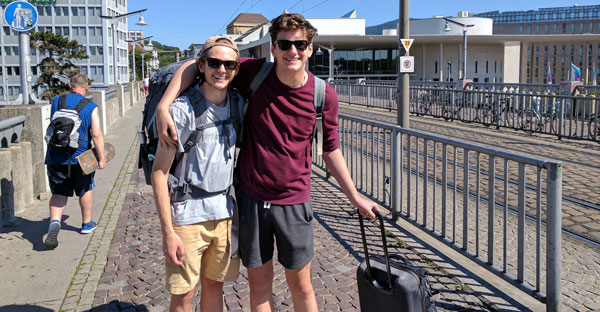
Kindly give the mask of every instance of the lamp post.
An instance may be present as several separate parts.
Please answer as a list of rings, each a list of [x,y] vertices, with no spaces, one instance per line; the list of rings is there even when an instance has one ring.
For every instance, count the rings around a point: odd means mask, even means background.
[[[136,81],[135,59],[135,47],[137,44],[137,42],[149,39],[153,37],[154,36],[150,36],[148,37],[132,40],[126,40],[127,42],[131,42],[132,44],[132,53],[133,75],[133,81]],[[143,75],[143,71],[142,73],[142,79],[146,78]],[[143,62],[144,60],[142,58],[142,68],[143,66]]]
[[[321,48],[322,48],[328,51],[329,57],[329,66],[328,81],[331,82],[334,78],[333,79],[334,73],[334,65],[333,67],[334,61],[334,48],[327,48],[323,46],[317,45],[318,47],[317,54],[318,54],[322,53]]]
[[[400,0],[399,8],[398,37],[398,60],[397,64],[398,76],[397,90],[398,94],[397,99],[397,124],[404,128],[409,128],[409,80],[410,78],[408,73],[401,73],[400,68],[400,56],[409,56],[408,51],[404,47],[401,39],[405,38],[409,38],[410,33],[409,30],[409,0]]]
[[[144,56],[147,54],[151,53],[149,52],[143,52],[145,53],[141,53],[142,61],[141,59],[142,65],[142,79],[145,79],[144,67],[144,63],[146,63],[145,60]]]
[[[135,11],[131,12],[112,16],[108,15],[100,15],[99,18],[110,20],[111,24],[112,33],[113,49],[113,63],[114,83],[117,84],[118,80],[118,73],[117,69],[118,65],[117,59],[116,30],[115,25],[119,20],[127,17],[133,15],[141,13],[148,9],[142,9]],[[144,20],[142,14],[139,20],[135,25],[144,26],[148,24]]]
[[[466,78],[467,64],[467,28],[475,26],[472,24],[466,24],[455,21],[451,19],[443,17],[446,22],[443,31],[447,32],[451,31],[450,27],[449,26],[449,22],[461,26],[463,30],[463,50],[464,54],[463,59],[463,68],[462,77],[460,78],[463,82],[463,86],[464,88]]]

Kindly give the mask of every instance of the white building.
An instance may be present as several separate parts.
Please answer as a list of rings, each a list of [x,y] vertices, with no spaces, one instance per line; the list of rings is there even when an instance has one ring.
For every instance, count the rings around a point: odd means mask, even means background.
[[[110,21],[104,21],[98,16],[103,15],[115,15],[127,13],[127,0],[104,1],[100,0],[49,0],[45,1],[29,1],[37,7],[38,15],[38,24],[32,31],[50,31],[78,41],[87,52],[89,58],[75,63],[82,66],[84,73],[94,80],[92,86],[103,87],[114,83],[113,64],[113,49],[112,32]],[[10,99],[16,98],[20,91],[19,44],[18,33],[13,31],[2,18],[0,22],[0,51],[2,87],[0,90],[0,99],[6,91]],[[120,82],[129,82],[128,46],[126,41],[128,32],[127,19],[123,18],[116,23],[117,70]],[[46,55],[39,55],[38,51],[32,50],[31,60],[33,79],[33,84],[37,80],[38,74],[36,66]],[[0,11],[3,16],[7,3],[1,2]]]

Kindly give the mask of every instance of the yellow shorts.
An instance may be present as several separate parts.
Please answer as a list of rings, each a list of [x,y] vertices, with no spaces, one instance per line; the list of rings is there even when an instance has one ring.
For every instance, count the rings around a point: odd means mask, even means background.
[[[187,293],[194,288],[198,281],[201,274],[209,279],[221,282],[237,280],[240,262],[239,258],[231,259],[231,226],[232,220],[229,218],[220,220],[208,221],[190,225],[173,225],[176,233],[181,239],[184,246],[185,252],[182,266],[177,266],[166,260],[166,282],[167,290],[172,294],[178,295]]]

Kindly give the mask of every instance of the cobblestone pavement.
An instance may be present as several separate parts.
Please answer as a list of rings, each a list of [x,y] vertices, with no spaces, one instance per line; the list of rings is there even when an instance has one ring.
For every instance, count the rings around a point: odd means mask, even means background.
[[[130,311],[164,311],[168,308],[169,296],[164,286],[164,257],[161,250],[162,242],[161,233],[150,187],[144,185],[143,174],[135,165],[137,141],[134,141],[99,223],[104,225],[96,231],[75,275],[63,302],[61,311]],[[315,291],[320,311],[359,311],[359,306],[355,270],[363,256],[356,214],[339,190],[317,175],[313,179],[313,194],[315,241],[315,254],[312,271]],[[423,254],[428,249],[411,236],[395,227],[390,227],[391,252],[404,254],[416,264],[429,270],[433,288],[441,292],[440,311],[486,310],[520,306],[515,302],[505,302],[501,293],[494,303],[480,295],[481,290],[473,291],[478,284],[459,280],[456,274],[448,273],[448,260],[440,259],[439,265],[431,261],[435,256]],[[249,311],[249,293],[246,270],[242,269],[239,279],[224,286],[224,299],[228,311]],[[292,311],[293,307],[282,267],[276,263],[272,296],[279,311]],[[366,227],[369,238],[376,243],[378,228],[374,223]],[[374,252],[381,253],[381,249],[376,247]],[[471,275],[468,280],[477,279]],[[200,296],[195,296],[195,304]]]
[[[600,145],[593,142],[570,140],[564,139],[559,141],[555,136],[545,135],[530,135],[524,132],[501,128],[497,130],[474,123],[450,122],[430,117],[418,117],[411,115],[411,129],[424,131],[428,133],[466,141],[476,144],[480,144],[521,154],[525,154],[540,158],[552,158],[563,162],[563,196],[594,205],[600,206],[600,182],[597,178],[600,174]],[[600,243],[600,210],[586,207],[574,202],[563,200],[563,215],[562,224],[564,229],[593,241]],[[396,112],[389,112],[385,110],[345,105],[340,105],[340,113],[348,114],[391,123],[396,123]]]
[[[126,195],[117,228],[108,253],[108,261],[100,279],[93,301],[93,311],[115,310],[162,311],[168,308],[169,296],[164,286],[164,257],[161,250],[162,238],[151,190],[145,186],[141,187],[144,181],[137,170],[130,185],[136,185],[133,192]],[[329,183],[315,176],[313,194],[315,241],[315,255],[312,269],[314,286],[320,311],[360,311],[355,275],[356,269],[363,254],[356,215],[336,189],[331,187]],[[495,307],[488,302],[484,302],[468,287],[442,269],[425,261],[407,244],[415,244],[403,238],[408,248],[393,248],[396,253],[400,252],[410,258],[419,266],[427,268],[430,272],[434,288],[441,291],[443,299],[440,303],[440,310],[486,310]],[[249,311],[249,291],[246,270],[242,269],[241,275],[237,281],[224,285],[224,298],[227,311]],[[276,263],[273,290],[273,296],[276,307],[281,311],[293,311],[291,296],[286,285],[283,268]],[[370,238],[375,242],[378,229],[374,223],[368,227]],[[403,235],[394,233],[389,239],[395,242]],[[199,297],[196,293],[195,301],[196,305]]]

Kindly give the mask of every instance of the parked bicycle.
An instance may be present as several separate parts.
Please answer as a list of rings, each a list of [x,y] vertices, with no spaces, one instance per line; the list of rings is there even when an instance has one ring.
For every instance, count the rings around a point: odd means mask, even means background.
[[[541,103],[541,98],[534,98],[535,103],[531,107],[519,112],[517,119],[520,123],[519,128],[528,133],[542,133],[559,134],[560,127],[568,122],[569,128],[567,133],[577,133],[577,122],[569,122],[572,120],[565,118],[566,114],[561,117],[561,109],[562,103],[558,101],[552,103],[544,104]],[[569,103],[565,103],[565,111],[568,112],[570,107]]]

